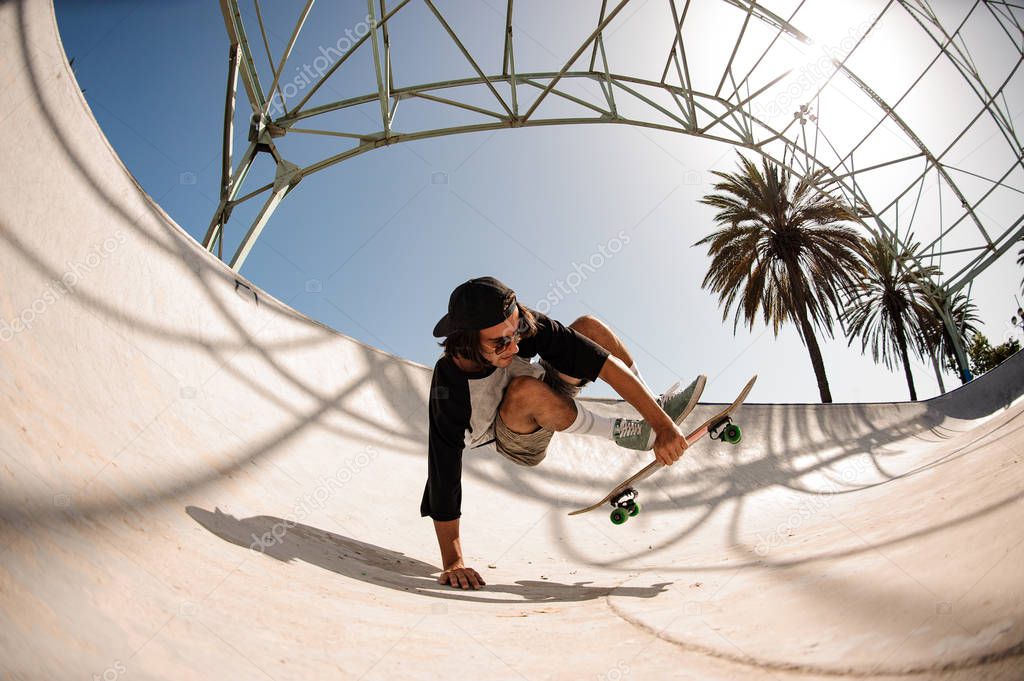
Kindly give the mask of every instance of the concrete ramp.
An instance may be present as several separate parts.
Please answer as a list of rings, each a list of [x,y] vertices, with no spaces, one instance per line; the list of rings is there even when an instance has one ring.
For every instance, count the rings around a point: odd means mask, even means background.
[[[437,585],[438,553],[430,522],[417,514],[424,479],[428,369],[354,341],[299,314],[235,274],[197,245],[135,183],[99,130],[65,59],[50,3],[25,0],[0,3],[0,118],[3,132],[0,183],[0,676],[6,679],[528,679],[784,679],[867,678],[1020,679],[1024,673],[1023,357],[942,398],[915,404],[747,405],[738,413],[746,438],[737,448],[706,441],[640,491],[645,512],[618,528],[602,512],[569,519],[565,512],[598,497],[645,458],[590,438],[555,437],[547,461],[537,469],[517,469],[486,448],[466,455],[463,539],[468,561],[486,577],[487,589],[471,593]],[[625,413],[627,405],[595,400],[596,409]]]

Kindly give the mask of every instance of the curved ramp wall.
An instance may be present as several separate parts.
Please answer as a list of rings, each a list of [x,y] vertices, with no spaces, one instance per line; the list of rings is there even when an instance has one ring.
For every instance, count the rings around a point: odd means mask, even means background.
[[[516,469],[486,448],[466,455],[463,536],[468,559],[489,581],[483,592],[463,592],[436,585],[437,551],[430,523],[417,514],[424,479],[428,369],[354,341],[299,314],[235,274],[199,246],[144,193],[111,149],[80,93],[59,41],[52,5],[25,0],[0,4],[4,140],[0,187],[0,671],[12,678],[433,678],[443,673],[493,678],[798,678],[911,674],[955,678],[1016,678],[1024,634],[1022,584],[1021,357],[947,396],[916,404],[822,405],[746,405],[740,414],[746,441],[734,449],[703,443],[641,491],[646,512],[617,529],[600,513],[569,519],[565,511],[596,498],[645,459],[594,439],[556,436],[543,467]],[[627,413],[629,405],[595,400],[595,409]]]

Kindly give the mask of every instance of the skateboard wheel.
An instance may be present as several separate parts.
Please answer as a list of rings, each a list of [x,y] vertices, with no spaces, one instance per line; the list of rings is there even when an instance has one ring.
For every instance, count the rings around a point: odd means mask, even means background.
[[[616,525],[620,525],[626,522],[629,516],[626,510],[622,508],[615,508],[610,515],[611,522]]]
[[[730,423],[723,432],[722,439],[731,444],[738,444],[742,439],[742,432],[739,426]]]
[[[627,511],[629,517],[635,517],[640,513],[641,509],[641,504],[633,502],[628,508]]]

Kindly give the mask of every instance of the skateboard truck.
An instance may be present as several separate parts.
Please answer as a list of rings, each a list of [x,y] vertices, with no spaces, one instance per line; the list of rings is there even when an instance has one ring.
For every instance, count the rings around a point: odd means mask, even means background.
[[[635,501],[638,497],[638,491],[634,488],[628,488],[614,498],[609,502],[614,508],[610,516],[612,523],[618,525],[625,523],[629,517],[634,517],[640,513],[642,507]]]
[[[715,422],[708,427],[708,433],[710,438],[731,444],[738,444],[742,439],[742,432],[739,426],[733,423],[729,415]],[[718,429],[722,429],[720,433]]]

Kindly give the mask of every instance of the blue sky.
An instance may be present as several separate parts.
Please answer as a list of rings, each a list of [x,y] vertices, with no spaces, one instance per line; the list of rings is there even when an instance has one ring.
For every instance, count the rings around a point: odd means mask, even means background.
[[[308,177],[282,203],[243,268],[243,274],[296,309],[366,343],[431,366],[440,353],[430,332],[454,286],[467,278],[491,273],[512,286],[526,304],[555,301],[548,314],[567,323],[583,313],[606,320],[625,340],[655,391],[701,372],[710,376],[706,399],[728,401],[751,373],[761,374],[753,402],[815,402],[819,398],[808,355],[792,328],[775,338],[760,325],[733,333],[731,318],[724,324],[714,298],[699,287],[709,262],[704,251],[691,245],[713,228],[712,212],[697,201],[710,188],[710,169],[730,170],[736,151],[723,143],[627,126],[591,124],[476,133],[396,145],[370,152]],[[149,194],[195,239],[202,239],[217,203],[228,41],[218,5],[211,2],[91,3],[56,0],[61,38],[96,118],[125,163]],[[877,366],[842,338],[821,340],[834,400],[840,402],[904,400],[908,396],[902,373]],[[991,340],[1008,338],[1021,272],[1014,263],[1016,248],[977,281],[973,290]],[[555,15],[527,37],[541,49],[559,52],[559,18]],[[917,362],[914,375],[921,398],[939,393],[931,367]],[[431,52],[432,66],[458,75],[465,66],[457,53]],[[466,27],[496,20],[484,2],[462,19]],[[240,207],[229,226],[237,240],[252,214]],[[290,23],[270,30],[275,53],[287,42]],[[436,45],[424,20],[424,33],[411,36],[425,49]],[[348,86],[356,87],[373,72],[353,67]],[[252,171],[262,185],[269,177],[267,163]],[[610,386],[598,384],[590,395],[613,396]],[[328,156],[329,141],[306,151]],[[953,375],[946,375],[946,388],[959,384]],[[310,32],[329,30],[313,21]]]

